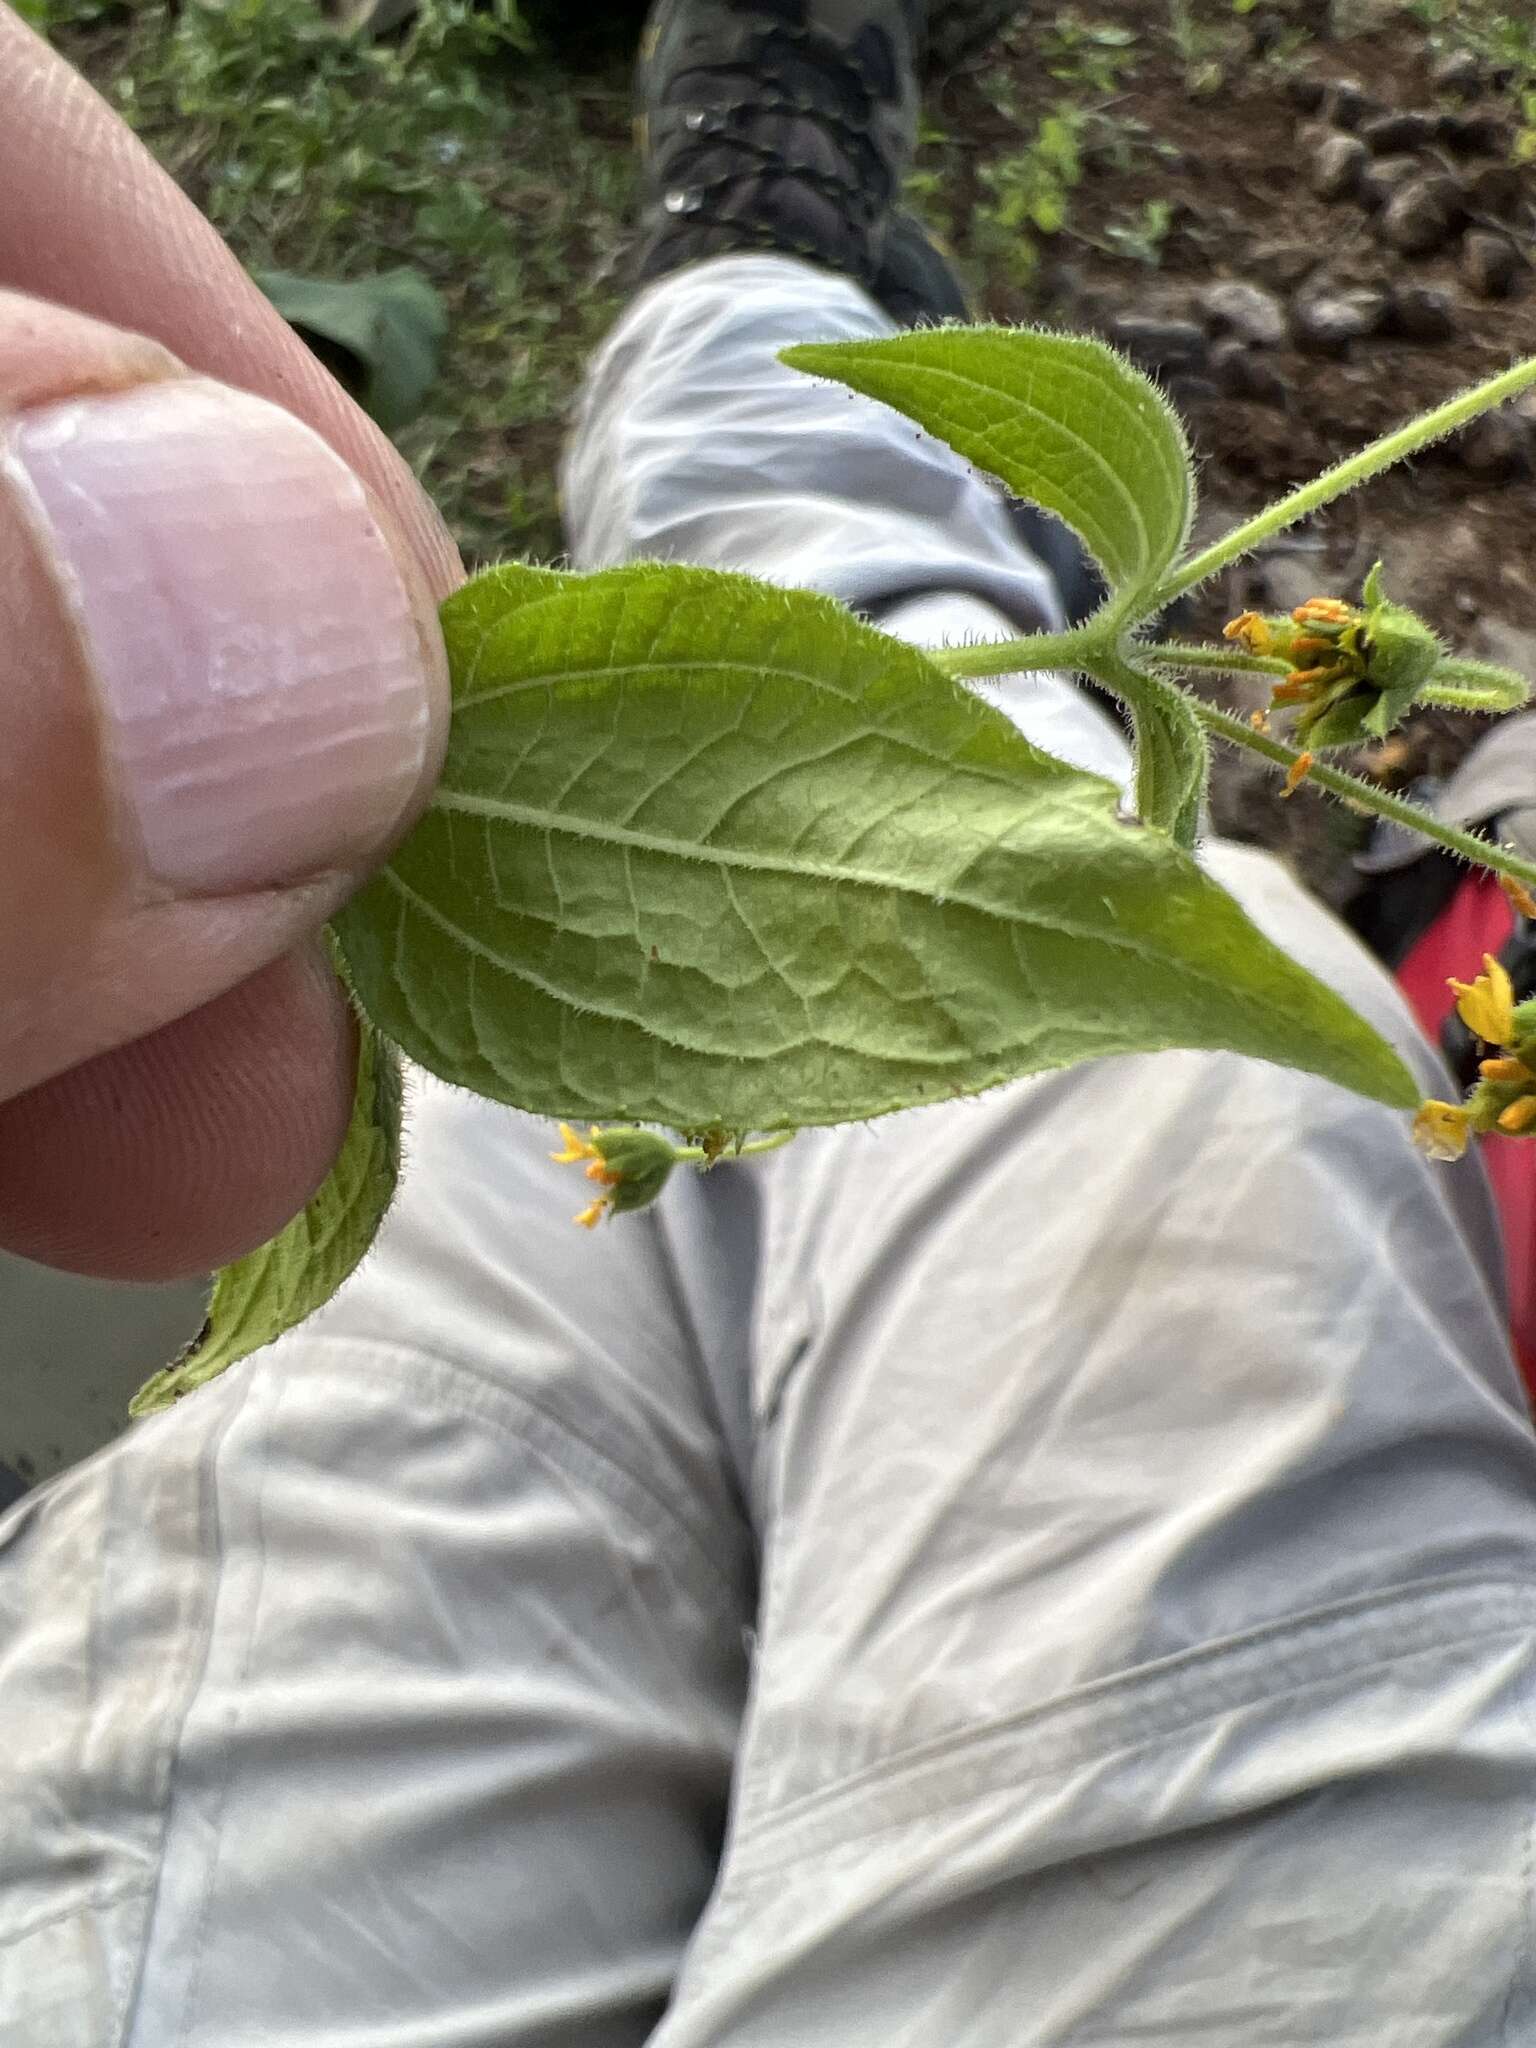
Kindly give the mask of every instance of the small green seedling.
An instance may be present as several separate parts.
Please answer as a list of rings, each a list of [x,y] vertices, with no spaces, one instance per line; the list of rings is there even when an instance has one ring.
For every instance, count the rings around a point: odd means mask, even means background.
[[[1536,1036],[1522,1013],[1497,1016],[1499,1055],[1467,1106],[1426,1105],[1395,1050],[1332,991],[1270,943],[1194,859],[1213,735],[1530,888],[1536,864],[1452,828],[1319,757],[1389,728],[1422,702],[1499,713],[1525,701],[1527,684],[1506,670],[1454,658],[1372,572],[1360,606],[1319,598],[1284,620],[1243,615],[1222,645],[1173,645],[1150,636],[1169,603],[1304,516],[1536,381],[1533,358],[1372,444],[1196,554],[1186,552],[1196,492],[1181,425],[1156,386],[1100,342],[1045,332],[961,327],[785,351],[789,365],[885,402],[1078,532],[1109,590],[1098,613],[1073,630],[926,653],[883,635],[828,599],[703,569],[643,562],[584,576],[513,564],[477,576],[442,608],[455,701],[445,772],[423,821],[334,923],[340,965],[362,1018],[363,1049],[352,1129],[332,1177],[279,1238],[218,1276],[203,1337],[136,1397],[135,1413],[162,1407],[306,1316],[336,1289],[370,1245],[395,1186],[400,1111],[394,1048],[451,1082],[566,1125],[557,1159],[583,1166],[598,1191],[578,1222],[643,1205],[673,1172],[768,1147],[801,1127],[865,1119],[1096,1057],[1177,1047],[1227,1049],[1317,1074],[1418,1116],[1426,1147],[1453,1151],[1469,1129],[1536,1127]],[[1135,818],[1110,783],[1036,750],[963,679],[1044,669],[1084,672],[1124,702],[1135,730]],[[1301,747],[1202,702],[1179,678],[1198,669],[1266,675]],[[1500,992],[1479,982],[1462,995],[1481,1017]]]

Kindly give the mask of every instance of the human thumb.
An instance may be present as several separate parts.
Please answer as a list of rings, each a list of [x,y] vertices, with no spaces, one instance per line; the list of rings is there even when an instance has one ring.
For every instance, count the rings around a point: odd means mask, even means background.
[[[153,344],[42,302],[0,293],[0,846],[0,1101],[197,1008],[294,947],[340,904],[424,805],[440,763],[448,718],[445,662],[432,599],[413,557],[358,477],[311,429],[268,401],[189,374]]]

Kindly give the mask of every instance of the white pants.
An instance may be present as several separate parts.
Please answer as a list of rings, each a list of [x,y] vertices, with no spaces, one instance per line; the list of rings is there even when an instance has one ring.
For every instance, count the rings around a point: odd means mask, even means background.
[[[658,1208],[585,1234],[547,1127],[430,1083],[416,1090],[404,1192],[375,1257],[316,1322],[26,1500],[0,1526],[0,2044],[12,2048],[1025,2048],[1466,2048],[1536,2041],[1532,1840],[1536,1806],[1536,1454],[1501,1327],[1492,1218],[1478,1167],[1429,1168],[1398,1116],[1315,1080],[1228,1055],[1098,1061],[965,1103],[805,1137],[769,1160],[678,1181]],[[595,367],[569,467],[569,516],[580,561],[680,554],[837,590],[913,636],[986,632],[1051,615],[1052,596],[976,480],[889,413],[779,368],[781,341],[881,331],[883,320],[853,288],[786,260],[725,260],[662,283],[634,307]],[[1262,855],[1215,846],[1210,864],[1262,921],[1436,1076],[1389,981]],[[1067,686],[1040,678],[1003,693],[1035,738],[1123,773],[1119,735]]]

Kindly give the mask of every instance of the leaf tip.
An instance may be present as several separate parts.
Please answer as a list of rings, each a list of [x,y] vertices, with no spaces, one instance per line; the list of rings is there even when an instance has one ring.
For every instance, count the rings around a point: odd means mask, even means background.
[[[132,1397],[128,1405],[128,1417],[136,1420],[151,1414],[163,1412],[176,1404],[182,1391],[180,1377],[183,1360],[163,1368],[149,1377]],[[201,1337],[194,1342],[194,1350],[202,1343]]]

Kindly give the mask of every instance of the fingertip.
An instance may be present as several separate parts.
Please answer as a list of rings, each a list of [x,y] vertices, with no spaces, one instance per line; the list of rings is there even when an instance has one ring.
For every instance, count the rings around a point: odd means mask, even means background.
[[[196,1011],[136,1041],[99,1056],[0,1106],[0,1247],[62,1270],[128,1281],[161,1281],[211,1271],[276,1235],[322,1182],[343,1142],[351,1109],[356,1057],[355,1022],[323,947],[316,943],[293,952]]]

